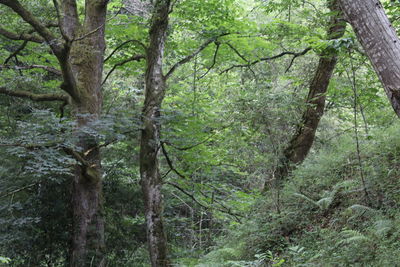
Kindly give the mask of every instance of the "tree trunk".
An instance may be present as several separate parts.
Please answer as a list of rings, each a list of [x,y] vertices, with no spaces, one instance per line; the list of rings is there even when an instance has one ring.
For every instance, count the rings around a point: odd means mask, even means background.
[[[288,146],[284,151],[283,156],[280,161],[275,174],[275,179],[278,183],[286,177],[295,164],[299,164],[303,162],[310,150],[314,141],[316,131],[325,108],[325,101],[327,89],[332,75],[337,62],[337,51],[333,48],[328,47],[320,56],[318,67],[310,84],[308,96],[306,100],[306,109],[303,114],[301,122],[297,127],[295,134],[291,139]],[[339,9],[337,1],[332,1],[329,6],[331,11],[334,13],[331,18],[328,30],[328,40],[333,40],[341,38],[344,34],[346,26]]]
[[[77,162],[75,167],[72,194],[73,218],[73,229],[72,244],[69,257],[70,266],[78,267],[87,266],[105,266],[104,251],[104,224],[102,214],[102,179],[99,148],[95,136],[89,133],[88,128],[94,131],[93,125],[99,118],[102,105],[101,83],[103,67],[103,59],[105,47],[104,30],[106,19],[106,12],[108,0],[85,0],[85,9],[84,20],[81,24],[78,13],[76,0],[52,0],[57,12],[59,29],[63,38],[53,34],[48,28],[17,0],[0,0],[0,4],[7,6],[20,16],[24,21],[32,26],[39,36],[29,38],[12,33],[6,35],[12,39],[31,41],[48,44],[59,63],[62,76],[61,89],[70,95],[67,99],[63,97],[43,95],[36,95],[28,93],[18,93],[13,95],[44,101],[55,100],[61,100],[72,103],[74,112],[77,122],[76,133],[77,139],[76,143],[77,149],[65,147],[64,151],[75,158]],[[4,88],[1,93],[8,93]]]
[[[149,33],[150,37],[150,43],[147,52],[147,60],[145,80],[145,96],[144,105],[142,113],[142,126],[140,150],[140,165],[141,183],[145,206],[145,212],[147,231],[147,236],[151,263],[153,267],[157,267],[168,266],[167,251],[167,245],[162,218],[163,207],[162,200],[162,181],[159,168],[159,163],[158,159],[161,147],[160,136],[160,109],[165,94],[166,84],[166,80],[163,74],[162,67],[164,48],[168,23],[168,19],[170,4],[170,0],[158,0],[155,5],[153,16]]]
[[[96,137],[89,133],[88,129],[95,131],[93,126],[100,117],[102,105],[102,98],[101,87],[105,46],[104,29],[106,18],[106,2],[102,0],[85,1],[85,18],[81,25],[78,18],[75,1],[68,0],[61,3],[59,23],[64,36],[68,40],[65,44],[63,58],[59,59],[63,75],[63,89],[71,95],[77,123],[76,134],[78,151],[68,151],[74,156],[78,163],[75,167],[72,191],[73,223],[73,231],[70,261],[70,266],[78,267],[85,266],[105,266],[104,252],[105,248],[104,235],[104,224],[102,210],[102,178],[100,153]]]
[[[344,14],[346,19],[352,26],[356,34],[359,41],[363,47],[371,62],[373,67],[382,83],[386,93],[396,114],[400,117],[400,41],[386,14],[379,0],[339,0],[340,6]]]

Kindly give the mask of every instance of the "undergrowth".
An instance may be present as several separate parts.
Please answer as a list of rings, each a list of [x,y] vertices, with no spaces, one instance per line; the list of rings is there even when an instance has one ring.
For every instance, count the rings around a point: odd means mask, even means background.
[[[328,266],[397,266],[400,258],[400,168],[400,141],[398,137],[400,125],[394,125],[387,129],[377,130],[361,140],[361,167],[358,161],[353,138],[350,134],[341,136],[330,148],[311,154],[307,160],[292,173],[280,193],[279,212],[277,208],[277,201],[275,192],[268,192],[255,203],[253,210],[244,224],[233,229],[226,236],[218,238],[216,246],[206,255],[199,259],[182,259],[178,266]],[[361,178],[361,170],[364,177],[364,184]]]

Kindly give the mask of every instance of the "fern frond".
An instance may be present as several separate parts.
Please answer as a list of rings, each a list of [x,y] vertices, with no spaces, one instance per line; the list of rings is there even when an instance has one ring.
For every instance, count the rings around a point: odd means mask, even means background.
[[[386,236],[393,228],[393,221],[391,220],[379,220],[374,223],[374,234],[380,237],[386,237]]]

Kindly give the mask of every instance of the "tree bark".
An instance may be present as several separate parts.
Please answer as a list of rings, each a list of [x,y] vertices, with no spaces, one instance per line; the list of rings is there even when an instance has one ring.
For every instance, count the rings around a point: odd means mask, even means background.
[[[340,6],[344,14],[346,19],[352,26],[358,39],[370,60],[374,69],[382,83],[386,93],[396,114],[400,117],[400,41],[385,12],[379,0],[339,0]]]
[[[104,235],[104,222],[102,212],[102,183],[101,158],[98,143],[95,137],[88,133],[87,128],[93,128],[93,124],[99,119],[102,106],[102,99],[101,88],[104,54],[105,48],[104,29],[106,18],[106,5],[100,1],[91,1],[87,0],[85,6],[85,18],[81,26],[78,22],[72,23],[64,18],[65,24],[64,33],[75,39],[67,50],[66,59],[67,68],[71,73],[73,79],[66,84],[73,84],[75,88],[70,88],[77,97],[74,101],[74,110],[77,121],[78,146],[82,151],[83,162],[76,165],[72,191],[73,217],[74,226],[70,266],[105,266],[104,252],[105,248]],[[69,18],[77,13],[72,10],[65,11]],[[69,9],[75,5],[69,5]]]
[[[147,52],[147,57],[145,80],[145,95],[144,106],[142,112],[142,125],[140,149],[140,165],[141,183],[145,206],[145,212],[147,231],[147,235],[151,265],[154,267],[168,266],[167,249],[167,244],[162,217],[163,208],[162,197],[162,181],[159,168],[159,156],[161,147],[160,136],[160,110],[162,102],[164,98],[166,86],[166,79],[163,74],[162,66],[166,36],[168,25],[168,20],[170,5],[170,0],[156,0],[149,33],[150,43]]]
[[[72,104],[77,123],[76,132],[77,139],[76,143],[77,149],[75,150],[65,148],[64,151],[74,157],[77,161],[74,171],[72,194],[73,220],[72,242],[69,258],[70,266],[78,267],[87,266],[105,266],[104,249],[104,225],[102,213],[102,185],[101,158],[96,137],[87,132],[88,127],[92,129],[95,122],[99,119],[102,106],[101,86],[105,46],[104,31],[106,16],[107,0],[86,0],[84,19],[81,24],[78,14],[76,0],[53,0],[58,16],[58,25],[63,37],[54,36],[52,32],[44,25],[17,0],[0,0],[0,4],[8,6],[26,22],[31,25],[40,37],[25,36],[28,41],[34,41],[45,40],[58,60],[61,69],[62,81],[61,89],[68,93],[69,97],[54,94],[36,95],[18,91],[8,91],[4,89],[2,93],[19,97],[25,97],[37,101],[62,100]],[[9,32],[1,33],[8,38],[15,39],[15,34]]]
[[[321,53],[319,63],[313,78],[310,83],[309,92],[306,101],[306,108],[302,116],[301,122],[297,127],[296,131],[285,150],[275,173],[275,179],[278,183],[286,177],[295,165],[302,163],[308,154],[313,144],[315,138],[315,134],[324,111],[325,107],[326,92],[335,67],[337,62],[337,50],[333,48],[328,47]],[[346,26],[336,0],[330,2],[329,7],[333,14],[331,17],[329,27],[327,32],[328,40],[333,40],[341,38],[344,34]]]

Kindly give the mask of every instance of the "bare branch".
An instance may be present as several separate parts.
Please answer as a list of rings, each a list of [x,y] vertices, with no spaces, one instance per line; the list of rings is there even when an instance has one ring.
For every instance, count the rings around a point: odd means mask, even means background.
[[[189,193],[177,184],[172,182],[167,182],[166,184],[170,185],[177,189],[186,195],[190,198],[196,203],[200,206],[206,209],[209,209],[209,207],[203,204],[194,197],[195,196]]]
[[[220,74],[226,73],[230,71],[235,68],[248,67],[264,61],[268,61],[276,59],[282,57],[286,55],[291,55],[295,58],[299,56],[304,55],[311,50],[311,47],[309,47],[300,52],[293,52],[287,51],[271,57],[265,57],[254,61],[247,64],[242,64],[234,65],[220,72]],[[293,63],[292,61],[291,64]]]
[[[229,33],[224,33],[210,39],[205,42],[195,51],[191,54],[185,57],[181,60],[174,64],[165,76],[165,79],[168,79],[174,72],[178,68],[182,65],[189,62],[192,59],[201,52],[210,44],[217,41],[218,38],[231,34]]]
[[[116,68],[130,62],[135,61],[139,61],[146,58],[144,55],[135,55],[131,57],[120,62],[115,64],[112,68],[107,74],[105,78],[102,83],[103,86],[109,77],[113,72]]]
[[[31,100],[40,102],[47,101],[60,101],[68,103],[70,102],[70,100],[68,96],[60,94],[35,94],[30,92],[17,90],[10,90],[4,87],[0,87],[0,94],[4,94],[10,96],[31,99]]]
[[[243,56],[235,47],[228,42],[226,44],[238,55],[241,59],[249,64],[251,62]]]

